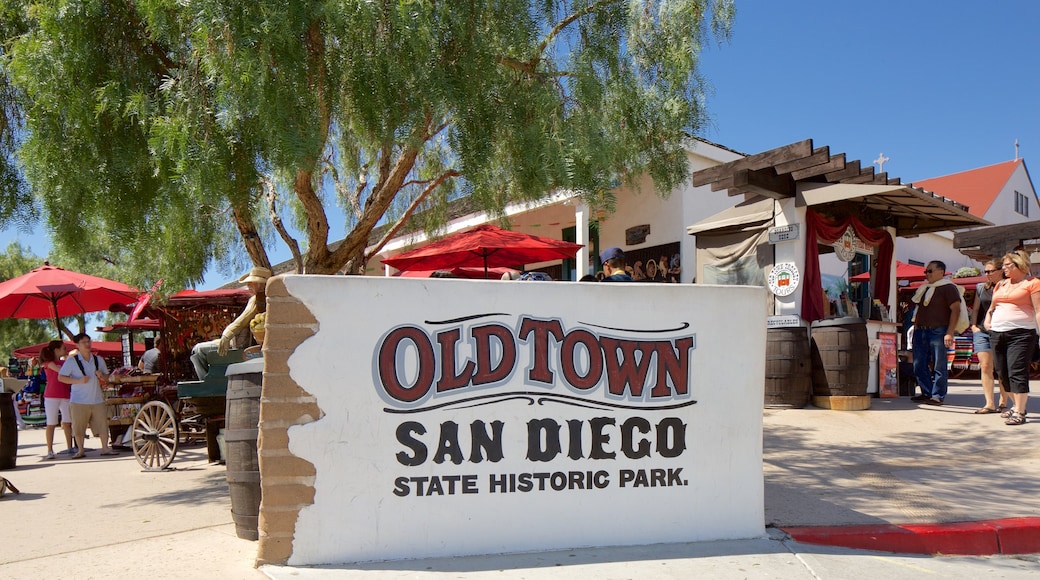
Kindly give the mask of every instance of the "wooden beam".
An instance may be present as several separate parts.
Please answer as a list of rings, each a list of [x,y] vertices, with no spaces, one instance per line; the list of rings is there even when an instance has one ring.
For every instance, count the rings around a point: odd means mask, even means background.
[[[831,159],[828,145],[814,150],[811,156],[788,162],[776,164],[773,168],[777,175],[781,175],[805,169],[828,162]]]
[[[1034,221],[1002,226],[991,226],[954,233],[953,245],[955,249],[978,247],[991,256],[998,257],[1029,240],[1040,238],[1040,221]]]
[[[845,154],[842,153],[837,155],[833,155],[827,163],[817,165],[797,171],[791,172],[790,177],[795,181],[799,181],[813,177],[826,174],[838,170],[843,169],[846,165]]]
[[[732,184],[734,183],[732,174],[731,175],[721,180],[717,181],[711,183],[711,191],[719,191],[725,189],[729,189],[735,186]]]
[[[888,181],[887,172],[883,172],[881,173],[875,174],[872,183],[879,185],[887,185]]]
[[[718,181],[742,169],[757,170],[783,163],[793,161],[813,155],[812,139],[801,141],[773,149],[723,164],[694,172],[691,177],[692,185],[696,187]]]
[[[897,178],[894,178],[888,179],[887,184],[890,185],[901,185],[901,178],[895,177]]]
[[[828,182],[835,183],[843,182],[842,180],[860,175],[861,171],[861,165],[859,160],[854,160],[847,163],[845,167],[841,170],[826,174],[825,177]]]
[[[846,179],[841,182],[843,183],[856,183],[860,184],[871,183],[874,177],[874,170],[873,166],[862,169],[859,176]]]
[[[736,171],[733,176],[735,188],[744,192],[752,193],[775,199],[782,199],[791,197],[795,195],[794,182],[787,175],[779,176],[771,167],[755,171],[745,169]]]

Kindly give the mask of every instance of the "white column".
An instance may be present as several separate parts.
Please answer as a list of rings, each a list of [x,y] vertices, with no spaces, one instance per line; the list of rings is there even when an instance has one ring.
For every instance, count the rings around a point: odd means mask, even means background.
[[[774,243],[774,260],[776,264],[788,262],[796,265],[801,279],[799,288],[789,296],[784,297],[774,296],[775,304],[775,315],[800,315],[803,287],[800,285],[805,284],[806,243],[806,234],[805,207],[799,207],[796,202],[796,198],[775,201],[775,226],[799,225],[799,236],[793,240]]]
[[[582,245],[582,249],[579,250],[576,255],[576,280],[592,272],[589,271],[589,246],[590,240],[589,231],[590,219],[589,221],[590,212],[589,207],[584,203],[575,201],[575,213],[576,223],[575,242]]]

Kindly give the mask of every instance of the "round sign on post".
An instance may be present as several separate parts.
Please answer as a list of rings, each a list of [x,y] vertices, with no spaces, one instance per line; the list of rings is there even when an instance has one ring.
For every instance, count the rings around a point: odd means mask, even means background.
[[[800,275],[796,264],[792,263],[780,263],[775,265],[769,273],[767,281],[768,287],[773,294],[777,296],[787,296],[793,293],[797,289],[800,279]]]

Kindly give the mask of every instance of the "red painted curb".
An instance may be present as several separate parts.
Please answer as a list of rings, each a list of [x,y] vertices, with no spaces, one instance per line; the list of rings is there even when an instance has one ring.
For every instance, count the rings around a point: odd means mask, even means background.
[[[794,540],[805,543],[900,553],[928,554],[970,555],[1019,554],[1040,552],[1040,518],[1011,518],[996,520],[934,524],[886,524],[882,525],[785,527],[781,529]]]
[[[997,531],[1002,554],[1026,554],[1040,552],[1040,518],[1008,518],[1010,519],[991,520],[987,522],[995,527]]]

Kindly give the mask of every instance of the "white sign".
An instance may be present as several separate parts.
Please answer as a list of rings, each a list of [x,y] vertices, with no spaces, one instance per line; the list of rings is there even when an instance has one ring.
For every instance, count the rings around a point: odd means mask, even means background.
[[[770,272],[767,278],[767,286],[774,295],[783,297],[792,294],[798,287],[800,280],[800,275],[796,264],[788,262],[776,264]]]
[[[849,225],[843,234],[832,246],[835,250],[836,257],[843,262],[849,262],[858,254],[874,255],[874,247],[866,243],[857,236],[853,227]]]
[[[767,318],[767,328],[773,328],[796,327],[804,326],[801,318],[797,315],[772,315]]]
[[[673,285],[550,283],[311,276],[285,276],[285,288],[311,311],[318,323],[317,334],[303,342],[288,359],[291,377],[315,399],[323,414],[317,421],[289,428],[289,451],[315,465],[313,504],[299,512],[289,565],[300,565],[756,537],[764,533],[761,438],[766,306],[762,288]]]
[[[798,240],[799,235],[799,224],[788,224],[790,225],[770,227],[768,230],[769,242],[775,244],[775,243]]]

